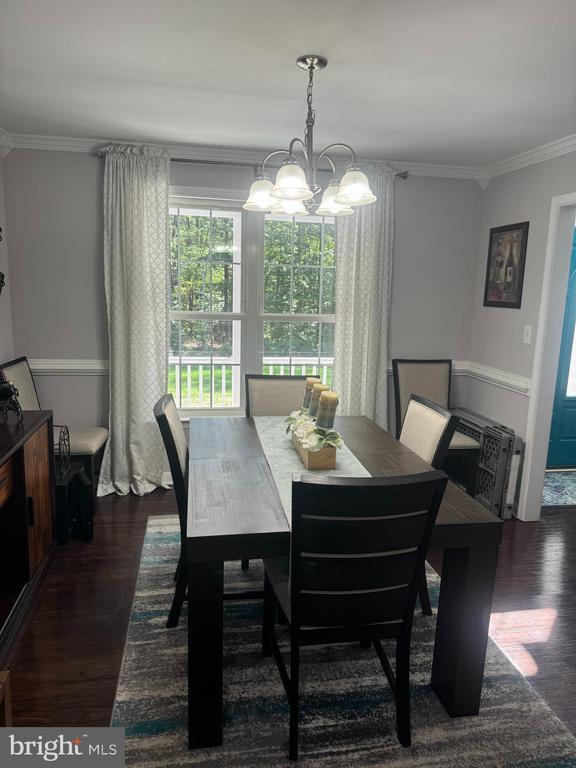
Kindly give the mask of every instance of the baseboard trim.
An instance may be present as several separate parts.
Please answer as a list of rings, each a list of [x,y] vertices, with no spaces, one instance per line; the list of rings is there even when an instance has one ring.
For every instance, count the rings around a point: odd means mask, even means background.
[[[453,362],[453,376],[464,376],[525,396],[530,396],[531,384],[531,379],[504,370],[495,368],[471,361],[454,361]],[[102,359],[29,359],[30,365],[35,375],[64,376],[70,375],[77,376],[101,376],[108,375],[109,369],[109,361]],[[391,362],[388,366],[388,374],[392,375]]]

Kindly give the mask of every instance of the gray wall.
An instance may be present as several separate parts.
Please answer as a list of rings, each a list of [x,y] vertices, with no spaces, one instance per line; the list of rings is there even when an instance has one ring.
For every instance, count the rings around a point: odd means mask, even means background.
[[[546,246],[552,197],[576,190],[576,152],[500,176],[491,180],[484,194],[476,272],[476,282],[472,307],[469,360],[531,378]],[[483,307],[483,301],[487,254],[490,228],[523,221],[530,221],[522,305],[519,310]],[[528,399],[525,395],[511,393],[482,382],[468,382],[466,400],[469,407],[511,426],[521,434],[525,433]],[[522,344],[524,324],[532,324],[532,345]],[[565,296],[556,296],[555,301],[565,303]]]
[[[4,161],[7,193],[7,220],[10,233],[10,255],[15,353],[38,359],[68,359],[101,360],[108,357],[105,298],[103,286],[101,193],[103,164],[96,156],[82,153],[14,149]],[[396,226],[396,253],[393,283],[390,350],[392,356],[427,355],[467,360],[470,329],[469,305],[472,299],[482,191],[474,181],[413,177],[397,183]],[[54,409],[56,420],[76,426],[106,422],[107,407],[107,376],[37,375],[37,382],[42,403]],[[252,169],[231,168],[185,163],[172,163],[172,185],[211,189],[237,190],[240,198],[252,180]],[[460,377],[455,387],[457,401],[461,401],[462,382]]]
[[[6,223],[5,202],[3,175],[3,165],[4,161],[0,161],[0,226],[2,229],[2,242],[0,242],[0,272],[4,272],[6,284],[2,291],[0,298],[0,361],[5,361],[13,357],[13,332],[11,308],[11,291],[12,287],[11,283],[8,256],[8,235]]]
[[[471,327],[470,306],[473,296],[476,271],[475,264],[479,231],[482,191],[475,181],[410,177],[406,181],[398,180],[396,184],[396,217],[394,265],[390,327],[390,357],[443,357],[469,361],[469,340]]]
[[[27,354],[30,358],[101,359],[107,357],[107,336],[103,274],[102,235],[102,163],[98,158],[85,153],[26,150],[13,150],[5,159],[6,211],[10,234],[10,259],[13,305],[14,343],[17,354]]]
[[[10,269],[15,354],[35,359],[107,359],[108,351],[102,256],[102,163],[97,157],[83,153],[25,150],[14,150],[4,160],[7,228],[11,236]],[[108,380],[101,376],[37,376],[36,380],[42,405],[53,409],[58,422],[76,426],[105,423],[107,418],[106,392]]]

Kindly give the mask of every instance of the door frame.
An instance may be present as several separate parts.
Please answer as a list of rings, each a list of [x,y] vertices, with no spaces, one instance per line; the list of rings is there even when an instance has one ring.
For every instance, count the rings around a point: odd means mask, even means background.
[[[542,496],[557,375],[564,317],[576,211],[576,191],[552,197],[546,248],[539,314],[532,371],[532,381],[527,418],[524,469],[519,501],[518,518],[525,521],[537,521],[540,517]]]
[[[568,280],[558,365],[546,467],[547,472],[550,468],[560,470],[565,468],[576,469],[575,455],[576,447],[576,438],[571,438],[570,449],[566,447],[562,433],[566,413],[565,409],[569,409],[576,417],[576,393],[568,394],[573,350],[576,336],[576,237],[574,235]]]

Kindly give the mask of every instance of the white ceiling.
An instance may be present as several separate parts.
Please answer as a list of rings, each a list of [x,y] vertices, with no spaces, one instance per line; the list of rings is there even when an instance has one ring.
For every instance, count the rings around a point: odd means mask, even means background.
[[[297,55],[315,51],[329,57],[329,67],[317,76],[315,92],[317,146],[337,140],[349,142],[365,157],[449,164],[483,166],[576,132],[576,0],[265,0],[0,0],[0,126],[12,133],[200,144],[242,148],[274,148],[303,133],[306,75],[293,64]]]

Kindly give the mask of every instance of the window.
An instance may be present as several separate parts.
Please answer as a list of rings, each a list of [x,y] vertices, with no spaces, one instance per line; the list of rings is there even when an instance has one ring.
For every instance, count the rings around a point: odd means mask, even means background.
[[[333,220],[314,217],[285,221],[270,215],[265,220],[264,245],[263,358],[263,372],[273,374],[319,374],[324,382],[330,384],[332,380],[334,332],[335,292],[335,228]]]
[[[332,219],[311,216],[294,220],[245,213],[238,207],[214,206],[191,202],[192,198],[172,198],[169,210],[170,236],[170,330],[168,372],[168,388],[181,410],[222,409],[232,412],[241,408],[243,375],[245,370],[276,374],[317,374],[328,384],[332,382],[335,297],[335,225]]]
[[[212,209],[199,209],[175,205],[169,208],[170,228],[170,276],[171,290],[168,389],[172,393],[179,408],[227,408],[240,406],[241,378],[240,365],[241,359],[242,313],[241,235],[242,217],[239,211]]]

